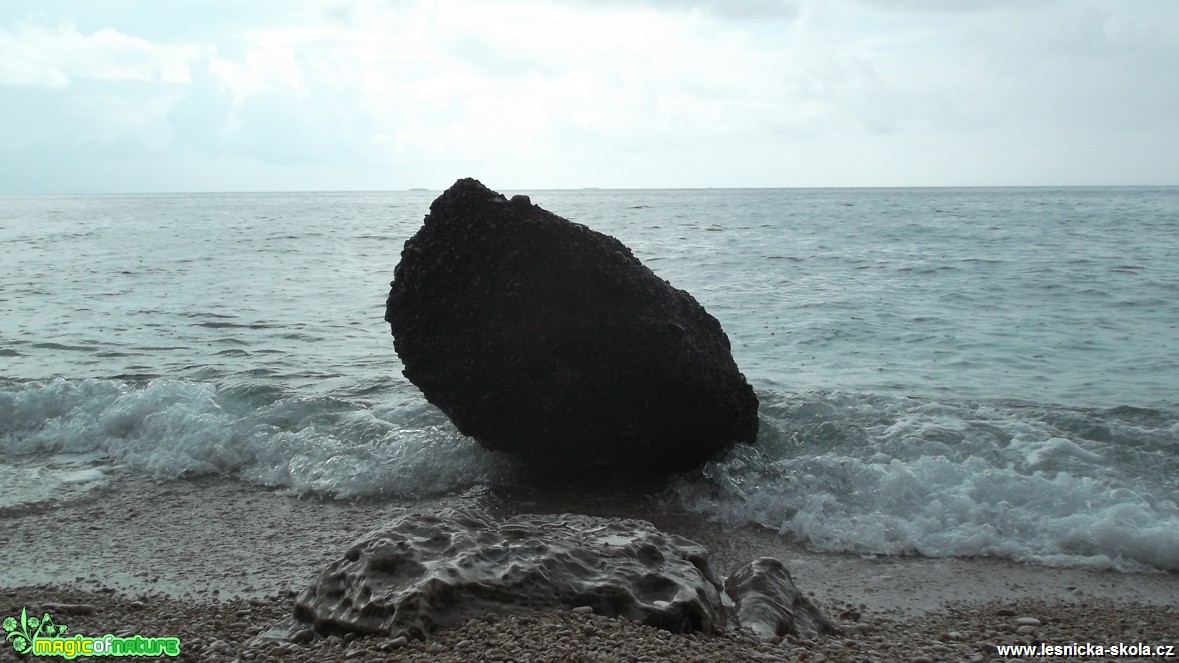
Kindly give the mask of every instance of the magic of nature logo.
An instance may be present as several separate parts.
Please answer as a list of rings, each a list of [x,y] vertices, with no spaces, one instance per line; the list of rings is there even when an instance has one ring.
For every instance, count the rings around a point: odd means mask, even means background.
[[[20,616],[8,616],[3,619],[3,628],[5,632],[5,641],[9,641],[17,654],[31,654],[35,656],[54,656],[72,659],[81,656],[89,657],[98,656],[178,656],[180,652],[180,640],[176,637],[145,637],[137,634],[124,637],[107,634],[97,637],[89,637],[78,634],[66,637],[67,625],[57,623],[49,613],[45,612],[42,617],[29,616],[26,608],[22,608]]]

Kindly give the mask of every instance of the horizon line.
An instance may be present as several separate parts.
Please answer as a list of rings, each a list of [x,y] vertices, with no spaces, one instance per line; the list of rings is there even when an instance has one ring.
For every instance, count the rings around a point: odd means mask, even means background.
[[[1010,189],[1155,188],[1177,188],[1179,184],[1029,184],[969,185],[851,185],[801,186],[722,186],[608,187],[590,186],[574,187],[496,187],[500,190],[513,191],[705,191],[803,190],[926,189]],[[0,192],[2,197],[65,196],[178,195],[282,194],[411,193],[443,192],[449,188],[416,187],[382,189],[270,189],[206,190],[112,191]]]

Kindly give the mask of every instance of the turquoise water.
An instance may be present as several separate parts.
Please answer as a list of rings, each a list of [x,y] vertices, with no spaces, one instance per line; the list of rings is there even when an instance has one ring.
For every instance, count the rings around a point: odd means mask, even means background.
[[[724,325],[737,362],[761,396],[762,434],[756,447],[740,449],[672,483],[667,501],[729,523],[760,523],[814,549],[893,554],[988,555],[1073,566],[1179,568],[1179,188],[1066,188],[1062,189],[921,189],[518,191],[551,211],[621,239],[656,273],[695,296]],[[402,378],[382,310],[402,242],[416,230],[436,192],[3,197],[0,239],[7,255],[0,276],[0,448],[9,506],[125,471],[148,472],[165,479],[221,473],[299,493],[407,496],[439,494],[507,480],[511,466],[463,437]]]

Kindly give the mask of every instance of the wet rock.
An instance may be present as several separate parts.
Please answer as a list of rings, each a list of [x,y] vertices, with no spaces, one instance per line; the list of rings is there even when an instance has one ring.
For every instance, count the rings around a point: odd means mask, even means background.
[[[720,593],[721,584],[709,565],[707,550],[690,541],[658,530],[644,521],[601,519],[577,515],[522,515],[500,522],[475,511],[445,511],[437,515],[409,514],[356,542],[341,559],[329,565],[295,601],[295,618],[325,633],[351,632],[420,638],[437,628],[462,625],[471,619],[486,616],[588,607],[601,616],[621,617],[674,632],[716,632],[724,628],[727,615]]]
[[[90,604],[82,604],[54,603],[51,602],[43,604],[44,610],[57,614],[76,615],[93,615],[95,612],[95,607]]]
[[[508,616],[564,610],[576,618],[620,617],[672,632],[715,634],[731,628],[748,628],[764,639],[791,637],[813,638],[836,631],[830,621],[794,586],[784,565],[769,557],[750,562],[723,584],[710,565],[708,551],[692,541],[660,531],[646,521],[598,518],[573,514],[521,515],[501,521],[474,510],[445,510],[434,514],[407,514],[360,539],[296,598],[294,616],[280,629],[293,634],[309,627],[329,637],[352,633],[423,639],[438,628],[463,626]],[[599,634],[599,623],[586,623],[578,630],[584,635]]]
[[[787,569],[778,559],[763,557],[746,564],[725,580],[724,589],[736,605],[736,619],[742,627],[751,629],[761,638],[766,640],[792,635],[810,638],[835,632],[835,627],[815,605],[796,588]]]
[[[757,398],[732,358],[728,339],[718,323],[691,295],[675,288],[646,268],[622,242],[534,206],[525,195],[507,199],[472,179],[462,179],[434,201],[421,229],[405,243],[387,301],[386,314],[406,376],[465,433],[489,449],[502,450],[539,468],[627,468],[656,473],[692,468],[734,443],[753,443],[758,431]]]

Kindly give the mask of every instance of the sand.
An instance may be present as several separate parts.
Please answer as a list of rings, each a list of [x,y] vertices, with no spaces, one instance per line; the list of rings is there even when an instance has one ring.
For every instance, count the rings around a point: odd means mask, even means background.
[[[354,502],[298,498],[223,479],[156,482],[146,478],[118,474],[111,482],[65,500],[0,510],[0,616],[47,610],[74,635],[132,634],[179,637],[184,660],[319,660],[747,661],[770,660],[843,661],[1000,660],[995,645],[1025,643],[1179,646],[1179,573],[1134,574],[1040,567],[990,559],[933,559],[810,554],[771,532],[751,528],[733,529],[660,509],[654,501],[635,493],[496,493],[482,488],[450,498],[420,502],[368,500]],[[762,642],[743,632],[716,637],[680,636],[600,616],[560,612],[531,617],[478,620],[437,634],[427,642],[405,642],[383,638],[301,638],[295,643],[256,638],[290,613],[291,600],[327,562],[339,556],[354,539],[400,512],[444,506],[472,506],[500,513],[575,511],[600,516],[640,517],[708,546],[717,569],[724,574],[756,556],[771,555],[785,561],[796,581],[844,630],[840,635],[813,641]],[[1167,660],[1160,656],[1083,657],[1052,660]],[[9,644],[0,647],[0,660],[17,660]]]

